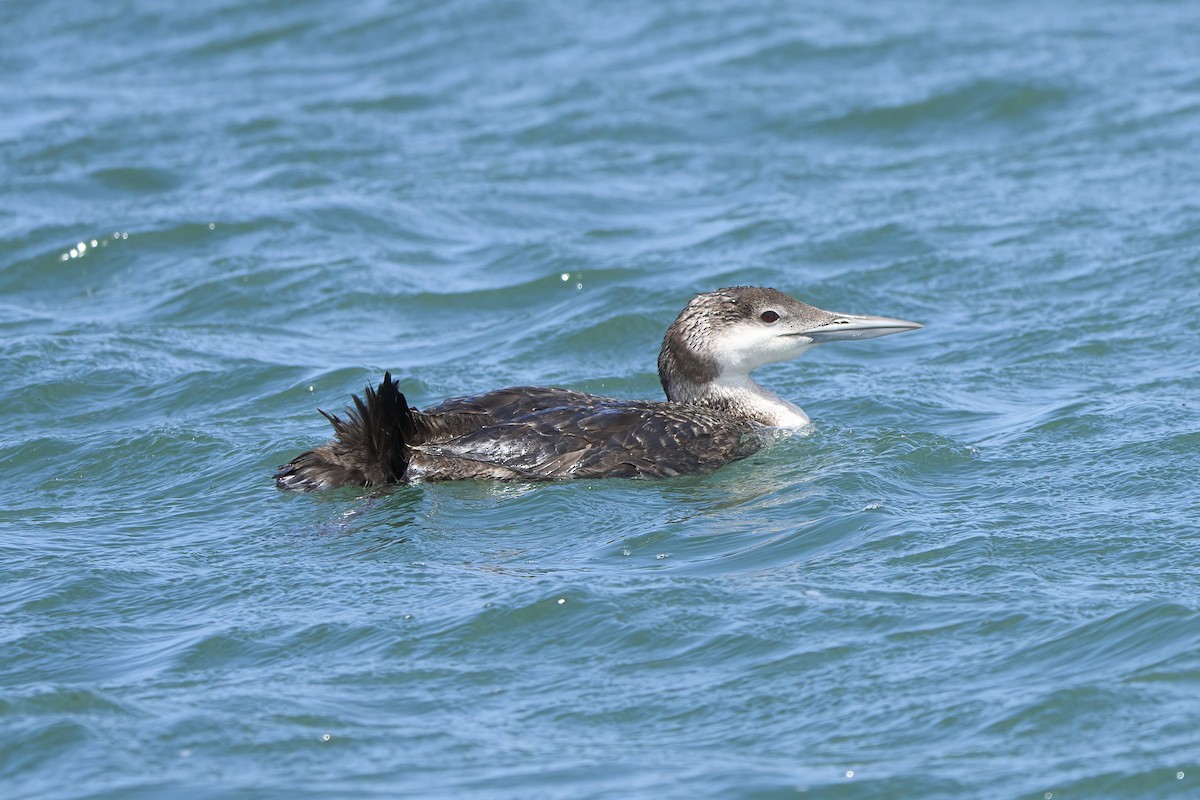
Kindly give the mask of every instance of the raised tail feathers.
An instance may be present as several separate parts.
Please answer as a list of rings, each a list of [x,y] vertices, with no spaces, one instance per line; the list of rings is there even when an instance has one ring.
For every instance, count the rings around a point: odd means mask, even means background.
[[[376,390],[367,385],[362,398],[353,395],[354,408],[348,409],[344,418],[321,411],[333,426],[335,437],[325,445],[302,454],[279,468],[275,475],[276,484],[280,489],[310,491],[347,486],[380,486],[402,482],[410,460],[409,445],[417,436],[417,421],[389,371]]]

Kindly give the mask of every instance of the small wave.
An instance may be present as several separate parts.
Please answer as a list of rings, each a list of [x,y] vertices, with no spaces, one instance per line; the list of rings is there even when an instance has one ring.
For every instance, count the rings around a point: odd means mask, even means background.
[[[983,130],[1004,130],[1013,125],[1027,125],[1040,121],[1047,115],[1066,107],[1072,97],[1071,91],[1060,87],[992,80],[977,80],[970,83],[934,92],[922,98],[899,103],[885,104],[853,109],[812,123],[811,127],[816,131],[832,135],[852,135],[876,138],[909,137],[916,135],[974,135]]]

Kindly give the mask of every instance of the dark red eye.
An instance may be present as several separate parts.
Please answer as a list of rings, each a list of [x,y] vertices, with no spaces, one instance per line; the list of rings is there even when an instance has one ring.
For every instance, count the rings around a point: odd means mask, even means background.
[[[761,321],[768,324],[773,323],[779,320],[779,314],[771,310],[763,311],[760,317]]]

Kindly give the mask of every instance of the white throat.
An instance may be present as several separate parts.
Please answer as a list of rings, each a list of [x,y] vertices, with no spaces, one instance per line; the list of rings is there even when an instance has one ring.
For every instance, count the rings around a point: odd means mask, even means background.
[[[810,418],[800,407],[780,397],[751,378],[747,373],[723,373],[706,386],[702,397],[698,399],[698,404],[725,408],[751,418],[768,427],[791,428],[801,428],[810,424]]]

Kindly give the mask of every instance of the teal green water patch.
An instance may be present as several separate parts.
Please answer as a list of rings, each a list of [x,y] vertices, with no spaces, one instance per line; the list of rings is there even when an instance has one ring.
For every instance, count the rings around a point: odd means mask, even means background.
[[[1043,117],[1054,118],[1054,112],[1062,110],[1073,96],[1072,92],[1058,88],[1007,84],[993,80],[976,80],[965,85],[941,88],[928,96],[900,103],[851,110],[837,117],[821,121],[816,125],[819,132],[852,140],[878,141],[884,143],[918,143],[934,138],[949,142],[961,136],[995,136],[1003,133],[1005,127],[1011,125],[1024,133],[1044,126]]]
[[[105,189],[123,191],[131,193],[144,194],[169,191],[177,187],[181,182],[179,177],[164,170],[137,168],[117,168],[95,171],[91,177]]]

